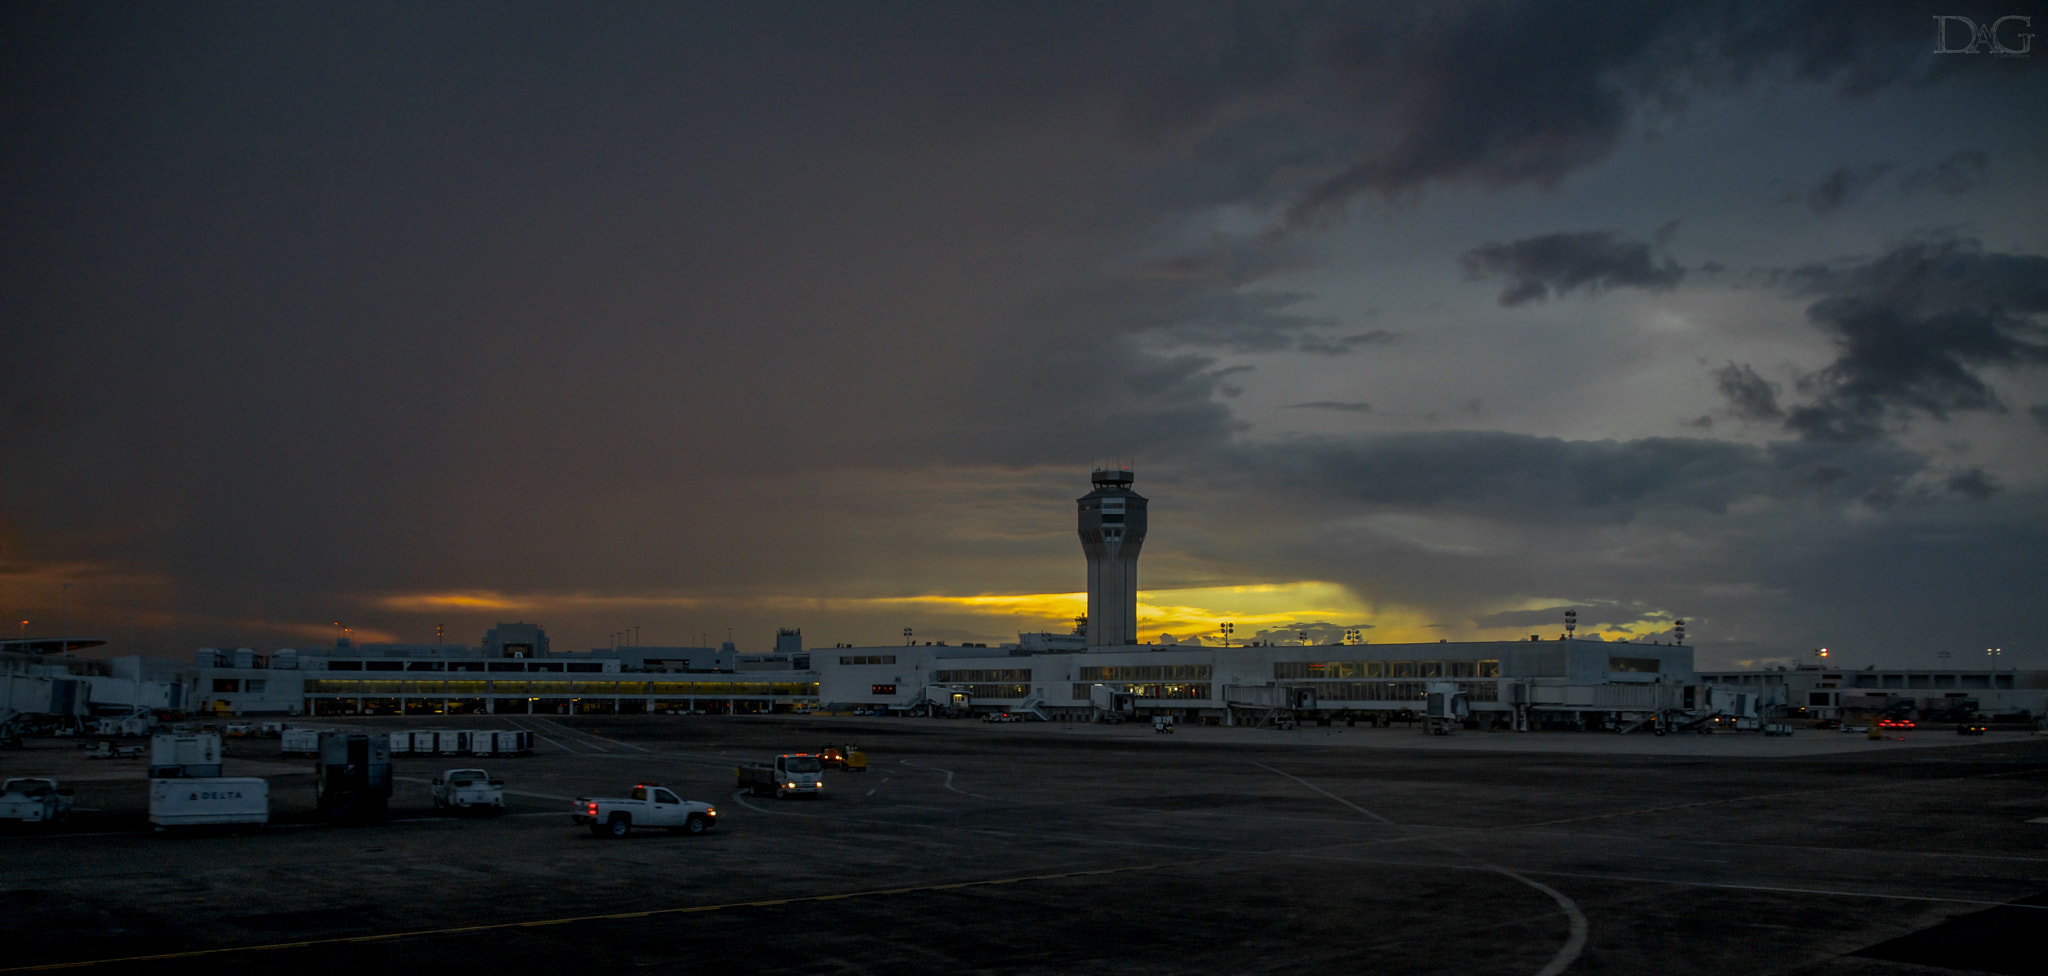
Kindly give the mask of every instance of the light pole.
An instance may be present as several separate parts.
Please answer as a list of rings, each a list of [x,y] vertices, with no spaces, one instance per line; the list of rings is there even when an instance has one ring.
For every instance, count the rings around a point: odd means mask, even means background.
[[[1990,659],[1991,669],[1994,673],[1996,669],[1997,660],[2002,654],[2002,648],[1987,648],[1986,653]]]
[[[61,584],[60,595],[60,635],[62,652],[67,656],[71,653],[68,638],[68,591],[73,584],[67,582]]]
[[[1225,646],[1227,649],[1231,644],[1232,636],[1234,632],[1234,623],[1230,622],[1225,622],[1221,624],[1221,629]]]
[[[1948,662],[1952,655],[1950,651],[1946,650],[1942,650],[1937,653],[1937,657],[1942,661],[1941,667],[1945,670]]]
[[[906,641],[906,646],[910,646],[914,643],[913,639],[914,631],[912,627],[903,627],[902,633]]]
[[[1814,652],[1815,656],[1824,664],[1826,659],[1829,655],[1829,650],[1824,647],[1818,649]]]
[[[1360,643],[1362,631],[1358,627],[1345,630],[1344,643],[1348,645],[1353,645]]]

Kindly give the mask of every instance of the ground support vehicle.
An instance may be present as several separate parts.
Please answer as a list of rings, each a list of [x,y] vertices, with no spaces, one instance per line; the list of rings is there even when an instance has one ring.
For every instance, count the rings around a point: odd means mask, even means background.
[[[269,821],[269,792],[267,780],[249,777],[152,778],[149,807],[149,821],[160,830],[176,826],[221,825],[262,825]]]
[[[1979,720],[1970,720],[1959,723],[1956,730],[1959,735],[1974,736],[1981,736],[1989,729],[1989,723]]]
[[[388,736],[382,733],[325,732],[320,737],[320,753],[315,762],[317,809],[331,822],[382,822],[386,816],[393,783]]]
[[[433,780],[435,806],[445,809],[502,813],[504,806],[504,780],[490,776],[484,769],[450,769]]]
[[[836,768],[851,772],[866,772],[868,767],[868,758],[854,744],[848,744],[842,748],[828,747],[819,754],[821,764],[827,768]]]
[[[777,757],[772,763],[748,763],[735,768],[736,784],[757,796],[807,796],[816,798],[822,795],[823,761],[816,754],[786,754]]]
[[[18,777],[7,779],[0,787],[0,821],[11,821],[25,823],[48,823],[66,819],[74,808],[73,790],[60,786],[56,780],[42,777]]]
[[[623,838],[635,827],[665,828],[691,834],[703,834],[717,825],[717,811],[707,803],[683,800],[672,791],[657,784],[641,784],[635,786],[627,798],[576,798],[572,805],[572,821],[584,825],[596,836]]]
[[[1158,715],[1153,717],[1153,728],[1156,733],[1170,733],[1174,732],[1174,722],[1172,716]]]

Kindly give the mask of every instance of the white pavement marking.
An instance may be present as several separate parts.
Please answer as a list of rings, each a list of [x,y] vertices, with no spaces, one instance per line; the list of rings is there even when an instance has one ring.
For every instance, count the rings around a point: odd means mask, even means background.
[[[901,760],[904,765],[945,773],[944,787],[958,794],[999,802],[1011,802],[1003,798],[984,795],[959,789],[953,785],[954,771],[919,764],[908,760]]]
[[[1581,954],[1588,939],[1588,923],[1583,913],[1573,900],[1555,889],[1505,867],[1492,863],[1451,846],[1434,837],[1426,837],[1427,842],[1468,859],[1485,869],[1512,879],[1547,895],[1564,911],[1568,919],[1568,937],[1565,943],[1545,966],[1535,976],[1558,976]],[[1288,778],[1381,824],[1399,827],[1393,821],[1303,779],[1262,763],[1254,762],[1257,766]]]
[[[570,748],[550,738],[540,731],[528,728],[520,723],[515,719],[507,719],[518,729],[528,731],[536,737],[554,746],[561,751],[573,754],[581,754],[578,750]]]

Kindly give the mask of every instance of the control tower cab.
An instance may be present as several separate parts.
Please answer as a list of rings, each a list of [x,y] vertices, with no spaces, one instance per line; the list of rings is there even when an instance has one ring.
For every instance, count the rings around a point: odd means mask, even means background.
[[[1126,469],[1095,469],[1091,478],[1094,490],[1078,500],[1078,531],[1088,565],[1088,598],[1086,634],[1088,647],[1116,647],[1137,644],[1137,563],[1147,530],[1147,499],[1131,490],[1134,474]]]

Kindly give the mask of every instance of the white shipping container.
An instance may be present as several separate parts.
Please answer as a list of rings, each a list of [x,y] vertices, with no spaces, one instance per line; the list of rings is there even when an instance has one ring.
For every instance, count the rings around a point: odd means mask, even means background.
[[[482,756],[488,756],[493,754],[497,737],[493,732],[485,731],[470,733],[469,740],[471,755]]]
[[[509,755],[523,754],[531,751],[531,731],[501,731],[496,734],[496,752],[500,754]]]
[[[394,732],[389,734],[389,750],[393,755],[411,753],[412,734],[407,732]]]
[[[412,745],[410,751],[415,754],[432,755],[435,751],[436,733],[429,731],[417,731],[412,733]]]
[[[467,741],[470,735],[466,732],[445,731],[437,733],[436,753],[442,755],[459,755],[467,752]]]
[[[269,812],[269,792],[267,780],[260,778],[225,777],[152,779],[148,821],[160,827],[218,824],[267,824]]]
[[[290,729],[282,732],[280,736],[280,752],[286,755],[317,755],[320,730],[312,729]]]
[[[161,766],[178,765],[208,765],[221,763],[221,744],[219,735],[215,733],[160,733],[152,738],[152,764]]]

